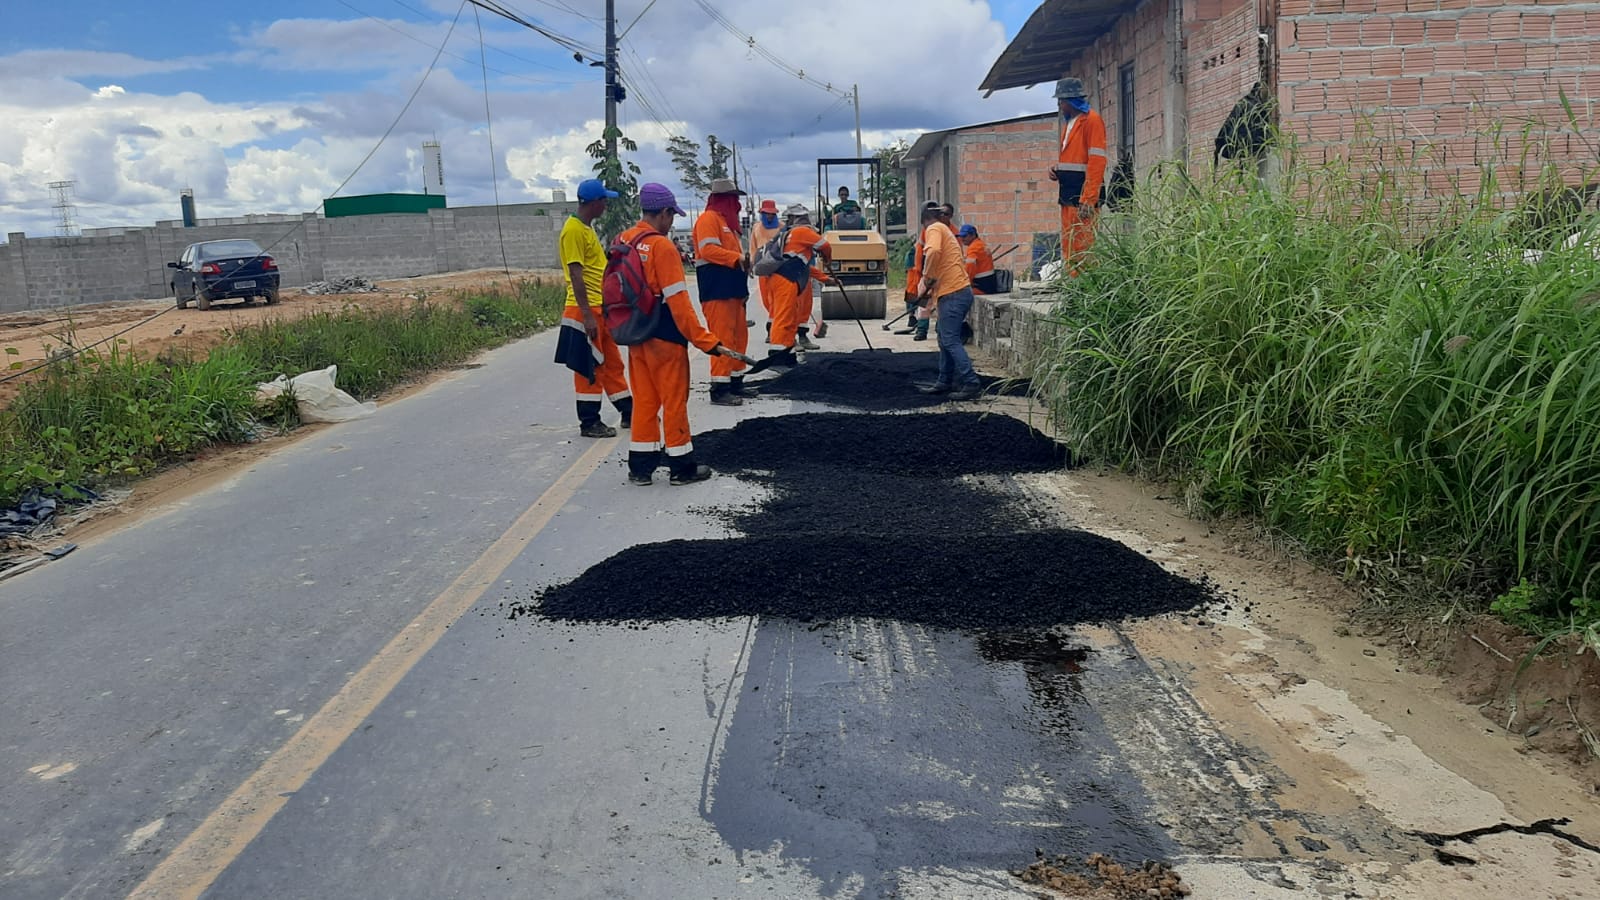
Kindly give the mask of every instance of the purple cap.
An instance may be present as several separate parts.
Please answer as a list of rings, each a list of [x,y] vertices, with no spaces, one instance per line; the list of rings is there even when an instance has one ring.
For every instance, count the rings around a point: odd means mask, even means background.
[[[688,215],[677,205],[675,196],[671,190],[659,183],[647,183],[641,186],[639,195],[640,205],[643,211],[652,213],[670,209],[679,216]]]

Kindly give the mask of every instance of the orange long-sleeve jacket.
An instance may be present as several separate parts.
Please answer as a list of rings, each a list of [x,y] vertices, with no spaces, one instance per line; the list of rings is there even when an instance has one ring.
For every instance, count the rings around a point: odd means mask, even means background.
[[[743,268],[744,254],[738,236],[718,212],[706,209],[696,221],[692,234],[694,249],[694,264],[701,302],[728,299],[743,299],[749,297],[748,276]]]
[[[1092,109],[1068,119],[1063,128],[1058,164],[1055,168],[1059,185],[1060,203],[1068,206],[1070,202],[1092,208],[1098,205],[1107,163],[1106,130],[1104,122],[1098,113]]]
[[[621,234],[618,241],[630,243],[642,235],[649,234],[638,245],[638,251],[649,286],[665,303],[669,316],[663,317],[656,338],[680,344],[691,343],[703,352],[712,353],[721,342],[718,337],[703,327],[695,311],[687,289],[687,281],[678,247],[669,238],[652,228],[648,223],[642,221]]]

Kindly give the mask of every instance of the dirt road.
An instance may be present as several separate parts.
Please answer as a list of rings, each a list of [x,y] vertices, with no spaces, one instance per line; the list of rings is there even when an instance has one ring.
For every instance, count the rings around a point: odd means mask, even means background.
[[[509,276],[501,270],[477,270],[378,282],[379,293],[305,295],[299,288],[285,289],[277,306],[229,300],[203,312],[193,307],[178,311],[170,298],[133,302],[38,310],[0,315],[0,353],[4,353],[2,367],[9,372],[31,368],[70,347],[87,347],[117,335],[114,341],[98,347],[100,352],[109,352],[111,347],[152,357],[171,351],[202,354],[222,341],[227,330],[273,318],[298,318],[319,310],[354,306],[366,309],[401,308],[422,298],[445,296],[453,291],[489,286],[517,279],[560,279],[556,270],[513,270]],[[23,379],[0,384],[0,405],[10,400]]]

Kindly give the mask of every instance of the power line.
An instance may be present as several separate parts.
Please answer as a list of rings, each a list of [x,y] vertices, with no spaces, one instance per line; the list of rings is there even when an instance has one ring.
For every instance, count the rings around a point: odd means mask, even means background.
[[[507,8],[496,0],[465,0],[476,7],[489,11],[506,19],[536,32],[574,53],[575,57],[594,62],[599,54],[594,48],[575,39],[558,33]]]
[[[804,82],[837,96],[851,96],[850,92],[834,87],[831,83],[811,77],[802,69],[788,63],[759,43],[755,37],[741,30],[723,14],[706,0],[693,0],[715,22],[746,45],[749,49],[780,69]]]
[[[493,43],[486,43],[487,46],[506,56],[539,68],[555,71],[569,71],[569,70],[513,53]],[[430,21],[434,20],[434,13],[419,8],[403,0],[392,0],[395,4],[414,13]]]
[[[350,173],[329,196],[335,196],[347,186],[374,155],[392,133],[411,106],[436,67],[469,0],[463,0],[444,40],[437,49],[431,62],[404,105],[379,140]],[[0,384],[4,384],[55,364],[64,358],[69,359],[109,342],[170,312],[177,308],[175,304],[164,307],[158,312],[82,348],[73,348],[70,353],[0,378]],[[305,221],[304,216],[296,224],[265,248],[256,258],[264,255],[304,227]],[[325,199],[312,211],[313,215],[324,207]]]
[[[492,119],[487,66],[481,19],[475,7],[474,17],[480,44],[480,62],[482,66],[486,131],[491,167],[491,181],[495,206],[496,221],[504,272],[509,277],[510,273],[503,229],[498,181],[498,164],[495,152],[492,130]]]
[[[337,0],[340,4],[406,38],[434,50],[434,45],[428,41],[411,33],[386,20],[365,11],[345,0]],[[569,85],[587,83],[593,79],[573,81],[537,78],[490,67],[490,71],[512,78],[538,84]],[[520,57],[498,48],[493,49],[528,63],[555,70],[553,67]],[[466,63],[477,62],[467,57],[453,53],[447,53],[448,56]]]
[[[618,37],[619,42],[626,37],[626,36],[633,28],[655,4],[658,0],[649,0],[649,2],[639,14],[635,18],[623,31]]]

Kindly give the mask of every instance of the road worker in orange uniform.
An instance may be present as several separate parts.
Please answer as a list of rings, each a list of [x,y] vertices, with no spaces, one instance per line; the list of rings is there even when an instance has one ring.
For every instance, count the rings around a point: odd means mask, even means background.
[[[762,248],[782,230],[776,202],[769,199],[762,202],[758,211],[758,216],[751,228],[748,257],[753,260],[758,256]],[[769,333],[772,313],[770,294],[770,283],[772,276],[760,276],[758,280],[758,287],[761,300],[769,318]]]
[[[785,262],[772,277],[771,291],[773,314],[773,322],[769,338],[771,366],[776,368],[791,367],[799,363],[794,353],[800,323],[808,317],[811,304],[811,281],[830,284],[835,282],[825,269],[816,267],[815,262],[819,255],[826,265],[832,262],[832,249],[820,233],[810,226],[810,212],[804,205],[796,204],[785,209],[786,225],[790,231],[785,246]]]
[[[712,179],[706,207],[693,228],[694,264],[699,295],[708,330],[722,338],[730,348],[744,354],[748,346],[747,304],[750,262],[743,252],[740,239],[740,197],[746,195],[729,179]],[[731,356],[716,356],[711,359],[710,397],[713,405],[740,406],[744,397],[755,397],[755,392],[744,386],[742,372],[746,366]]]
[[[695,461],[687,409],[690,383],[687,346],[691,343],[711,356],[724,355],[749,363],[750,358],[725,346],[716,335],[702,327],[691,302],[679,249],[668,236],[676,216],[685,214],[668,188],[655,182],[641,185],[639,199],[644,218],[618,237],[621,243],[638,241],[637,250],[650,288],[664,305],[655,336],[629,348],[628,369],[634,396],[629,463],[629,483],[649,485],[664,447],[672,484],[686,484],[710,478],[712,469]]]
[[[1049,179],[1058,182],[1061,210],[1063,267],[1068,274],[1076,275],[1094,242],[1094,226],[1107,164],[1106,131],[1104,121],[1089,105],[1081,79],[1069,77],[1057,81],[1055,93],[1064,122],[1058,163],[1049,173]]]
[[[957,235],[965,251],[964,263],[975,294],[980,295],[998,293],[998,283],[995,272],[993,257],[974,225],[962,224]]]

